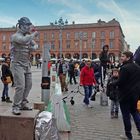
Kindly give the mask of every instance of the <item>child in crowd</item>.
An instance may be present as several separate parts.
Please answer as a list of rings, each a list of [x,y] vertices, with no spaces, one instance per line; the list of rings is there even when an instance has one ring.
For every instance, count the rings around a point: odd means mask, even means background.
[[[108,81],[107,85],[107,89],[106,93],[109,98],[110,98],[111,102],[111,108],[110,112],[111,114],[111,118],[118,118],[119,104],[118,97],[119,89],[118,91],[118,86],[115,86],[110,83],[113,83],[118,80],[119,76],[119,70],[115,68],[112,70],[112,74]]]

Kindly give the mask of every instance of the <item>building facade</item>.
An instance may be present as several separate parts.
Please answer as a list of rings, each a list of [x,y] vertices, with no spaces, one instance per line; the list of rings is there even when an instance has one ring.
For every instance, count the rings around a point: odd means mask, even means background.
[[[107,22],[100,20],[99,19],[97,23],[85,24],[68,24],[60,27],[59,25],[53,24],[46,26],[38,26],[36,27],[39,33],[39,35],[36,39],[37,44],[38,43],[39,47],[36,51],[31,53],[31,59],[39,60],[42,56],[42,52],[44,44],[49,44],[51,47],[50,53],[52,58],[59,58],[61,53],[61,55],[65,58],[69,58],[68,59],[74,58],[79,59],[80,57],[83,58],[91,58],[93,59],[98,58],[102,50],[103,45],[108,44],[109,46],[109,52],[110,56],[114,58],[116,60],[118,59],[122,51],[128,49],[122,29],[119,23],[119,22],[114,19],[108,22]],[[10,40],[11,36],[15,31],[16,33],[16,28],[14,27],[12,28],[0,28],[0,56],[2,57],[6,57],[10,55],[10,48],[11,44]]]

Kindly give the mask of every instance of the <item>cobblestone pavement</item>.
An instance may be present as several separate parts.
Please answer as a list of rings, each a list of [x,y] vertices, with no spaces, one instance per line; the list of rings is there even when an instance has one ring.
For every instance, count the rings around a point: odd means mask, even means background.
[[[66,102],[68,106],[70,112],[71,122],[71,132],[69,135],[69,140],[120,140],[119,136],[124,133],[123,128],[123,126],[121,114],[119,114],[119,118],[117,119],[111,119],[110,116],[110,105],[108,106],[101,106],[100,103],[100,95],[98,92],[97,96],[96,101],[92,102],[93,108],[88,108],[82,105],[83,96],[81,94],[77,93],[74,97],[75,102],[74,106],[73,106],[69,103],[70,99],[66,99]],[[32,67],[33,75],[33,86],[31,92],[29,96],[29,101],[32,103],[37,102],[41,100],[41,90],[40,86],[41,82],[41,69],[36,69],[36,67]],[[132,132],[134,136],[134,140],[140,140],[140,136],[137,136],[137,132],[133,120],[132,123]],[[11,88],[9,84],[10,91],[9,89],[9,94],[12,100],[14,93],[14,88]],[[10,106],[13,104],[9,104],[0,102],[0,107],[2,110],[2,106]],[[73,90],[76,86],[77,85],[70,85],[69,87],[69,91]],[[2,84],[0,81],[0,93],[2,93]]]
[[[124,133],[123,128],[123,124],[121,115],[119,112],[119,118],[117,119],[111,119],[110,116],[110,100],[109,102],[109,106],[101,106],[100,103],[100,94],[99,92],[96,96],[96,101],[92,101],[91,103],[93,107],[94,108],[88,108],[82,105],[83,96],[77,93],[78,94],[74,97],[75,103],[74,107],[70,105],[69,100],[67,102],[70,112],[71,116],[71,129],[70,140],[118,140],[120,139],[120,135]],[[132,132],[134,135],[134,140],[140,140],[140,136],[137,136],[137,132],[133,120],[132,123]],[[69,89],[73,89],[74,86],[70,86]]]

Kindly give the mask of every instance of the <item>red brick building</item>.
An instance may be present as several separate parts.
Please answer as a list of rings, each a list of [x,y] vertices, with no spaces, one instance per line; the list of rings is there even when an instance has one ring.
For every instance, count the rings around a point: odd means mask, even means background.
[[[98,21],[97,23],[85,24],[76,24],[74,23],[69,25],[69,24],[63,26],[62,29],[62,53],[63,57],[68,58],[75,58],[79,59],[81,53],[82,58],[95,58],[99,57],[103,45],[108,44],[109,46],[109,51],[110,55],[114,57],[116,60],[120,56],[121,52],[129,48],[125,40],[125,37],[119,22],[114,19],[108,22],[107,22],[99,20]],[[34,52],[33,52],[31,56],[37,59],[42,57],[42,49],[45,43],[49,43],[51,46],[51,57],[53,57],[58,58],[60,54],[60,28],[58,25],[52,24],[53,25],[43,26],[38,26],[36,27],[39,32],[39,36],[35,39],[39,45],[39,49]],[[10,38],[12,34],[16,31],[16,28],[12,27],[14,28],[0,28],[0,55],[1,57],[8,56],[10,51]]]

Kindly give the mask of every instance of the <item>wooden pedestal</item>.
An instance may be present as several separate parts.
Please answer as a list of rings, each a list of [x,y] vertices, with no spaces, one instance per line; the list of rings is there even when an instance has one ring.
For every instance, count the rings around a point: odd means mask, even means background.
[[[43,102],[38,102],[34,103],[34,109],[36,109],[40,110],[40,112],[44,111],[45,109],[45,103]]]
[[[26,111],[22,111],[21,115],[17,116],[12,114],[11,111],[12,110],[9,110],[5,111],[6,112],[0,114],[0,140],[34,140],[34,133],[35,119],[39,112],[39,110]]]

